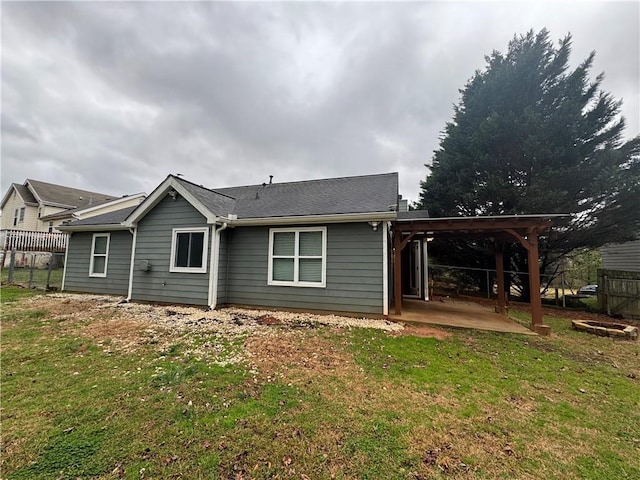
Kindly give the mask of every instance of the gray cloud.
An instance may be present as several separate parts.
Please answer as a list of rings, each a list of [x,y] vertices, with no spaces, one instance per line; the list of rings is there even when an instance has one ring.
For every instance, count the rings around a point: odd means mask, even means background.
[[[152,190],[168,173],[178,173],[210,187],[262,182],[272,173],[278,181],[395,171],[401,173],[401,191],[408,198],[417,199],[418,183],[428,173],[423,164],[428,162],[465,83],[493,49],[503,50],[514,34],[547,27],[557,39],[570,32],[574,35],[573,64],[579,63],[592,50],[598,51],[593,74],[606,71],[605,88],[624,101],[628,137],[639,133],[639,5],[635,3],[436,3],[372,4],[88,3],[2,4],[2,190],[28,177],[118,194]]]

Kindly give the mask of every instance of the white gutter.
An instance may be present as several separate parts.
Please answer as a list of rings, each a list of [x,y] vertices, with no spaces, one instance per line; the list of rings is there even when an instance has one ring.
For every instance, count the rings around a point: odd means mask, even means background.
[[[387,212],[354,213],[348,214],[313,215],[276,217],[269,217],[251,218],[232,220],[230,225],[235,226],[270,225],[295,224],[341,223],[353,222],[376,221],[395,220],[397,216],[397,212],[393,211]]]
[[[220,228],[216,228],[214,223],[212,227],[214,231],[212,237],[212,243],[211,250],[212,248],[210,263],[210,273],[209,280],[210,278],[209,293],[209,305],[212,310],[216,308],[217,304],[218,282],[219,274],[218,270],[219,262],[220,232],[224,231],[228,227],[228,223],[224,222]]]
[[[388,224],[385,220],[382,224],[383,245],[382,249],[383,261],[383,315],[386,316],[388,315],[389,300],[388,281]]]
[[[134,265],[135,255],[137,236],[137,227],[129,230],[133,234],[130,264],[128,292],[127,296],[126,301],[130,301],[132,297],[133,278],[134,270]]]
[[[70,246],[72,232],[70,232],[68,237],[67,240],[67,245],[65,251],[63,274],[61,287],[61,291],[64,291],[65,281],[66,277],[67,263],[68,253]]]
[[[125,230],[129,230],[132,228],[122,224],[104,224],[102,225],[84,225],[80,226],[60,225],[55,228],[61,231],[73,232],[75,231],[79,232],[86,231],[104,231]]]

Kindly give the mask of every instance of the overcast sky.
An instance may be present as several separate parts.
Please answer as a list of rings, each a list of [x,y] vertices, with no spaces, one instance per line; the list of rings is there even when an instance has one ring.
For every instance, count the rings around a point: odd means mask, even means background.
[[[592,76],[605,71],[604,89],[623,99],[628,138],[638,134],[640,122],[640,2],[454,2],[333,4],[323,3],[2,3],[2,148],[2,195],[11,183],[31,178],[112,194],[150,192],[171,172],[211,188],[264,182],[271,173],[276,182],[399,171],[403,196],[416,201],[420,180],[424,178],[439,138],[466,81],[485,64],[484,56],[494,50],[504,51],[513,35],[547,27],[553,39],[573,34],[572,64],[577,64],[595,49],[597,53]]]

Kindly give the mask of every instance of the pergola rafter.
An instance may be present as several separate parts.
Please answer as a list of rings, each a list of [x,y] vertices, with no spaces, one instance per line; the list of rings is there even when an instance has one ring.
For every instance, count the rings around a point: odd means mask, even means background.
[[[456,236],[480,238],[491,241],[495,252],[498,295],[498,311],[506,314],[506,297],[504,289],[504,246],[507,241],[517,241],[527,250],[528,256],[529,284],[531,295],[532,330],[541,334],[549,334],[549,327],[542,324],[542,305],[539,293],[540,285],[538,247],[538,237],[552,226],[554,219],[567,216],[555,214],[437,218],[424,218],[416,217],[416,211],[405,217],[399,212],[398,219],[392,222],[393,246],[394,293],[395,315],[402,315],[402,290],[401,253],[405,246],[413,239],[429,237]]]

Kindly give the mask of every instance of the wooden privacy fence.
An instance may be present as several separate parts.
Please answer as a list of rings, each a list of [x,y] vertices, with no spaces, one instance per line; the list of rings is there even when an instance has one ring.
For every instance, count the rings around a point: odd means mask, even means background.
[[[68,234],[59,232],[45,232],[33,231],[11,230],[0,230],[0,248],[5,251],[12,250],[30,252],[36,251],[47,252],[54,252],[58,253],[65,252],[68,240]]]
[[[629,315],[640,316],[640,272],[600,269],[598,272],[598,301],[600,309],[607,312],[608,315]]]

